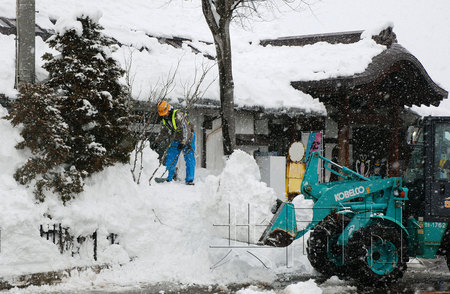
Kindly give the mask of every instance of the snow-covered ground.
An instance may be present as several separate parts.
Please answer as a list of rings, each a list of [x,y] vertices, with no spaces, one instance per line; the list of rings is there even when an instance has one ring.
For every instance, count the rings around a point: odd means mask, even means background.
[[[112,264],[112,268],[95,275],[88,271],[76,275],[62,286],[65,290],[95,287],[120,287],[143,283],[168,282],[206,284],[222,284],[260,281],[269,283],[275,280],[277,273],[296,271],[310,274],[312,270],[304,254],[302,239],[288,249],[288,259],[286,259],[286,249],[264,248],[254,246],[272,215],[270,209],[276,198],[273,190],[260,181],[259,169],[254,159],[244,151],[235,151],[227,161],[224,170],[217,177],[201,170],[195,186],[187,186],[180,182],[147,185],[147,180],[158,165],[157,155],[148,147],[146,151],[141,185],[132,181],[130,165],[117,165],[93,176],[86,181],[85,191],[64,207],[55,197],[48,197],[44,203],[36,204],[31,191],[16,183],[11,176],[15,169],[26,160],[26,152],[15,150],[14,145],[21,140],[18,129],[12,127],[7,120],[0,120],[0,130],[5,139],[1,144],[0,171],[1,235],[0,276],[6,279],[15,275],[37,272],[55,271],[83,265]],[[50,222],[61,223],[63,227],[69,227],[72,236],[86,236],[98,231],[98,262],[93,261],[92,247],[86,248],[78,255],[71,257],[70,251],[60,255],[57,245],[39,236],[39,224],[45,224]],[[110,245],[106,238],[110,232],[118,235],[118,245]],[[311,205],[310,201],[299,199],[302,206]],[[299,218],[307,219],[310,215],[298,215]],[[52,220],[44,218],[44,214],[51,215]],[[235,225],[249,224],[248,228]],[[1,116],[7,112],[1,107]],[[163,173],[162,168],[156,175]]]

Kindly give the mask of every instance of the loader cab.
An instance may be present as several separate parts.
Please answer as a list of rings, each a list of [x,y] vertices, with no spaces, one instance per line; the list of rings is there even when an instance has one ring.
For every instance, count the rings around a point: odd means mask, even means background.
[[[408,198],[410,199],[406,206],[406,212],[405,216],[424,217],[424,221],[435,221],[446,222],[450,221],[450,184],[449,180],[450,176],[450,117],[426,117],[417,125],[409,128],[407,134],[407,143],[412,149],[408,167],[404,175],[404,184],[409,190]]]

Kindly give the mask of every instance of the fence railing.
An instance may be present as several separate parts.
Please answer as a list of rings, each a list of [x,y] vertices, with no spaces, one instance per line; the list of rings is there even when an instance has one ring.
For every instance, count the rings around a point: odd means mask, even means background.
[[[79,254],[81,246],[91,239],[92,246],[93,246],[92,251],[94,260],[97,260],[97,250],[98,246],[97,237],[97,231],[87,236],[79,236],[75,238],[74,236],[70,234],[70,231],[68,227],[64,227],[60,224],[47,224],[45,225],[40,225],[40,236],[58,246],[60,253],[62,254],[65,252],[70,252],[72,256]],[[118,234],[110,233],[107,237],[111,244],[118,244],[117,238]]]

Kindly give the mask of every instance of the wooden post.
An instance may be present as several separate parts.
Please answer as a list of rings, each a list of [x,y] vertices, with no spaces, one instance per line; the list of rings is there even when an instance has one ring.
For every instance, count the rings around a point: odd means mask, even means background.
[[[16,77],[15,86],[17,89],[21,82],[22,83],[35,83],[35,0],[17,0],[16,5],[17,32],[16,45]]]
[[[349,155],[350,133],[349,110],[349,100],[346,96],[344,100],[344,105],[341,109],[341,115],[338,122],[338,148],[339,152],[338,157],[338,163],[342,166],[349,166]]]
[[[395,105],[393,113],[393,118],[390,123],[391,131],[391,136],[389,150],[389,162],[388,177],[397,177],[400,175],[399,150],[399,106]]]
[[[349,140],[350,126],[344,122],[341,121],[338,125],[339,126],[338,137],[338,148],[339,152],[338,157],[338,163],[343,166],[348,166],[349,164]]]

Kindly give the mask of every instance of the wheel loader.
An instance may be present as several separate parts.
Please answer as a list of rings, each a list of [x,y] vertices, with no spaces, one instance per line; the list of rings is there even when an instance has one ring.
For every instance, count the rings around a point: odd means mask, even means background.
[[[395,281],[403,276],[410,258],[421,258],[432,259],[439,255],[444,255],[450,268],[450,190],[450,117],[425,117],[419,127],[408,128],[409,145],[412,149],[408,167],[403,177],[382,178],[378,176],[366,177],[344,166],[339,165],[323,157],[317,152],[312,153],[308,160],[306,169],[301,186],[301,192],[305,198],[313,200],[312,221],[299,231],[297,224],[304,224],[301,219],[297,223],[293,201],[279,202],[272,211],[274,215],[259,241],[260,244],[279,247],[287,246],[310,231],[307,241],[307,256],[312,266],[320,273],[327,276],[337,275],[342,278],[348,277],[366,285],[386,285]],[[339,181],[319,183],[319,162],[323,162],[323,167],[339,177]]]

